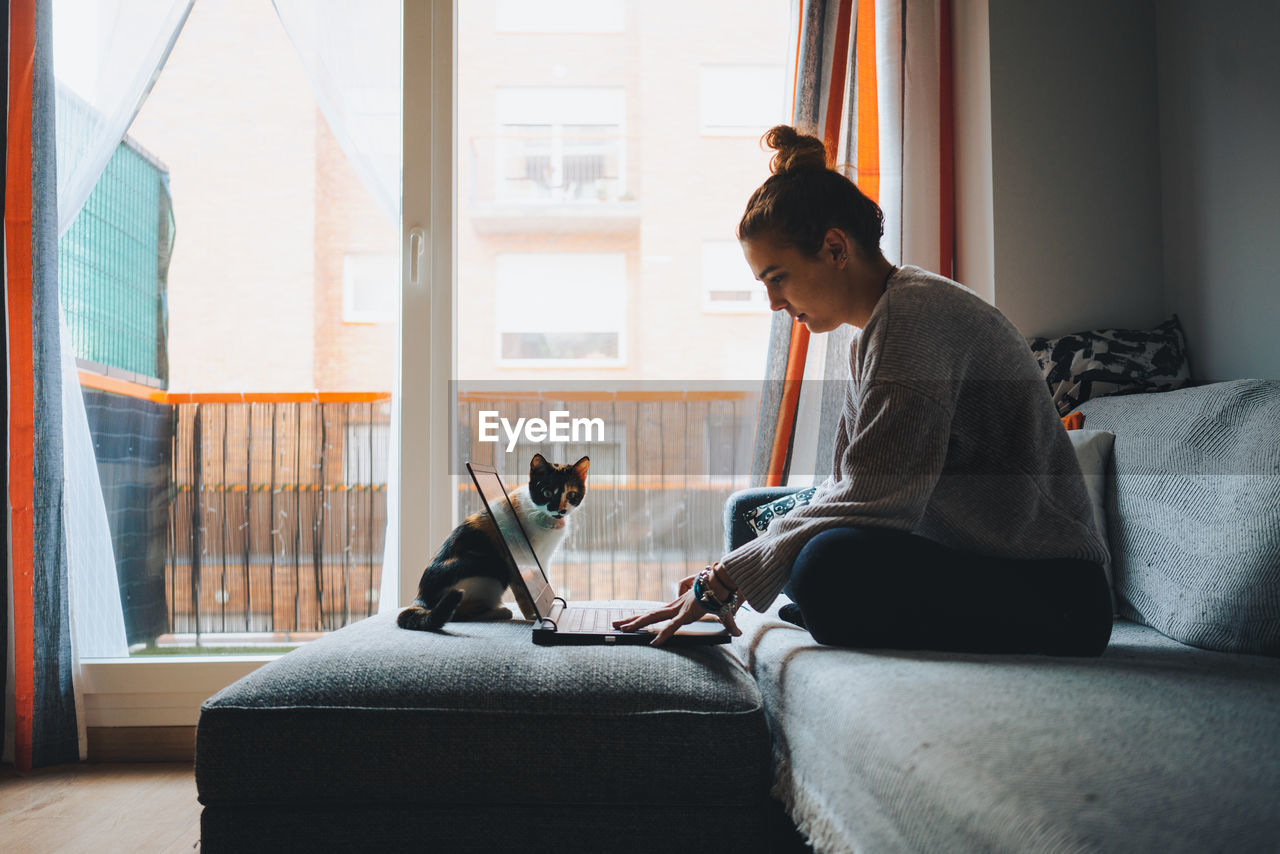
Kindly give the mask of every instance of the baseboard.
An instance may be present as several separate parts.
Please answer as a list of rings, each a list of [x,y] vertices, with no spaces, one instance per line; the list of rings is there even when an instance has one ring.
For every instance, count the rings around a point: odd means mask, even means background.
[[[194,761],[196,726],[142,726],[138,727],[88,727],[88,761],[93,762],[155,762]]]

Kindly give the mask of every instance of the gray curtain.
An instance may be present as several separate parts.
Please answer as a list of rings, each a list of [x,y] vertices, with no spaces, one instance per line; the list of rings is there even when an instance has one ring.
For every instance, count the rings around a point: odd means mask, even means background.
[[[33,566],[36,693],[33,722],[32,767],[37,767],[79,760],[79,747],[73,686],[65,531],[63,518],[62,369],[58,275],[58,228],[54,73],[53,69],[51,0],[36,0],[36,46],[33,85],[32,170],[32,229],[33,379],[35,386],[35,546]]]
[[[14,352],[7,366],[11,388],[15,373],[29,370],[32,393],[31,412],[10,411],[11,425],[32,424],[34,434],[10,430],[13,440],[27,445],[12,450],[9,475],[18,466],[31,465],[33,490],[31,506],[10,508],[31,519],[31,563],[11,559],[12,572],[7,591],[15,607],[15,628],[31,629],[33,645],[15,644],[15,672],[30,674],[32,693],[15,697],[18,721],[15,757],[20,769],[78,761],[79,749],[74,695],[67,579],[67,552],[63,525],[62,366],[59,326],[57,258],[58,229],[51,19],[51,0],[15,0],[10,5],[11,34],[18,34],[18,27],[31,27],[33,9],[35,49],[31,84],[31,150],[32,200],[30,230],[31,280],[6,279],[7,290],[30,288],[30,353]],[[30,590],[31,611],[17,607],[20,599],[11,595],[20,586]],[[16,145],[26,129],[11,124],[6,142]],[[27,323],[28,318],[7,311],[7,323]],[[6,241],[9,246],[11,217],[21,215],[6,210]],[[16,530],[8,548],[12,549],[20,536]],[[12,86],[26,86],[26,80],[13,80]],[[24,685],[6,685],[6,694]],[[29,727],[24,724],[30,709]]]

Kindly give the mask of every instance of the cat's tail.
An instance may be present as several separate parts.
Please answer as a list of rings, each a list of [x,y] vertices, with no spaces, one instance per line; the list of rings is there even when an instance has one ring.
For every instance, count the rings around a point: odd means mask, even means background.
[[[444,593],[433,608],[428,608],[419,600],[398,615],[397,624],[404,629],[423,631],[437,631],[452,618],[463,597],[463,591],[456,588]]]

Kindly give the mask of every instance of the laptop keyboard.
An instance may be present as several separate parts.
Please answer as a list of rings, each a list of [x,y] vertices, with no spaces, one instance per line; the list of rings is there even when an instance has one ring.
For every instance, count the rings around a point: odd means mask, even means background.
[[[626,619],[636,615],[641,612],[625,609],[593,608],[582,608],[570,607],[562,614],[560,630],[570,632],[604,633],[614,631],[613,622],[617,620]]]

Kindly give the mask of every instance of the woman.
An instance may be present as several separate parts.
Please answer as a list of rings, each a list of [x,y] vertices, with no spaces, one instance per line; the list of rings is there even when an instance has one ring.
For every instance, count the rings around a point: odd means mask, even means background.
[[[1111,600],[1102,567],[1107,549],[1093,527],[1085,486],[1071,445],[1025,339],[1002,314],[961,285],[915,267],[894,267],[880,252],[884,216],[844,175],[826,168],[823,142],[780,125],[764,137],[775,153],[771,176],[752,196],[737,231],[746,260],[767,291],[773,311],[784,310],[816,333],[848,324],[855,328],[850,355],[851,376],[836,439],[834,475],[821,485],[810,503],[776,519],[768,532],[681,583],[680,596],[665,607],[616,625],[626,631],[670,619],[653,642],[660,644],[681,625],[713,612],[737,635],[733,614],[742,600],[763,612],[784,589],[796,605],[783,606],[781,616],[807,628],[820,643],[860,647],[1099,655],[1110,639]]]

